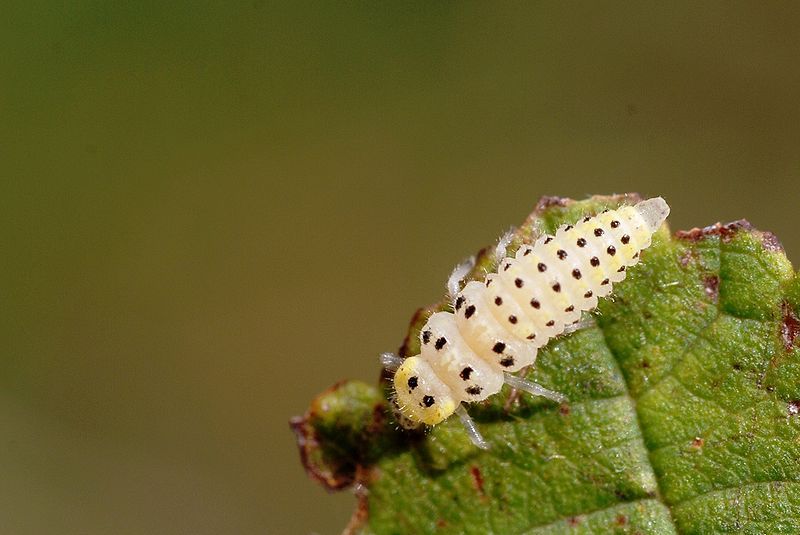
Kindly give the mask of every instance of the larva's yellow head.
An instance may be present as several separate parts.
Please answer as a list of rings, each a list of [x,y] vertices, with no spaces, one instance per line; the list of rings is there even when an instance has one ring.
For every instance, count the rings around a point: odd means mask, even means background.
[[[402,414],[410,420],[434,426],[449,417],[457,407],[457,403],[452,396],[450,389],[435,375],[434,371],[426,361],[419,357],[410,357],[395,371],[394,384],[397,405]]]

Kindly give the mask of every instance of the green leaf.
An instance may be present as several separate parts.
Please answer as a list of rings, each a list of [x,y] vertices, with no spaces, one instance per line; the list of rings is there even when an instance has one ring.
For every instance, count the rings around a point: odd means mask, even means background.
[[[800,305],[800,283],[776,239],[741,222],[671,234],[663,227],[626,280],[615,286],[614,297],[600,303],[594,326],[556,340],[541,352],[530,378],[569,397],[570,402],[559,407],[544,399],[525,396],[509,400],[509,390],[469,409],[492,447],[487,453],[474,447],[455,418],[421,434],[397,431],[386,409],[386,380],[380,389],[353,382],[322,394],[304,417],[294,420],[308,472],[332,489],[358,482],[359,507],[348,529],[368,533],[632,533],[797,533],[800,528],[800,353],[795,345],[800,326],[796,311]],[[548,230],[635,197],[596,197],[580,202],[545,197],[516,234],[517,246],[537,229]],[[417,353],[417,332],[431,312],[447,308],[444,302],[416,314],[402,351],[408,355]],[[472,274],[478,279],[490,262],[484,253]]]

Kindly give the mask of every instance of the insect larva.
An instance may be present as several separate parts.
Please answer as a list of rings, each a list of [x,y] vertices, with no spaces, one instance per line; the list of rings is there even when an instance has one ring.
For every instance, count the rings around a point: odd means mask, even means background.
[[[559,228],[554,235],[541,235],[533,244],[520,247],[513,258],[501,255],[495,272],[488,274],[483,282],[471,281],[455,294],[458,284],[449,283],[453,296],[453,312],[437,312],[430,316],[420,333],[421,353],[404,360],[390,354],[382,355],[384,366],[394,370],[394,402],[402,423],[435,425],[457,412],[477,446],[488,447],[462,405],[484,399],[499,392],[503,384],[560,402],[565,401],[565,397],[510,373],[534,363],[539,349],[579,320],[581,313],[596,308],[599,298],[610,295],[613,284],[624,280],[628,269],[639,261],[639,252],[650,245],[652,236],[669,214],[668,204],[660,197],[602,213]]]

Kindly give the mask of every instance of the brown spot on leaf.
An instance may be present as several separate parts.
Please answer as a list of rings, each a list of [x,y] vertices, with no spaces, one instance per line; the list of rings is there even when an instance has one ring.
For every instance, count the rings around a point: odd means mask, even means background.
[[[470,472],[477,490],[483,496],[485,496],[484,487],[484,480],[482,474],[480,470],[477,466],[474,465],[470,467]]]
[[[704,443],[704,439],[701,437],[695,437],[692,441],[691,446],[694,448],[699,449],[703,447]]]
[[[570,527],[574,527],[579,525],[581,522],[581,518],[577,516],[572,516],[567,519],[567,522]]]
[[[627,524],[628,518],[624,515],[620,514],[618,515],[617,515],[615,519],[615,523],[619,526],[623,526]]]
[[[694,256],[692,249],[686,249],[679,259],[679,262],[683,268],[687,267],[692,260]]]
[[[741,230],[752,230],[752,225],[746,220],[742,219],[725,224],[718,223],[702,228],[696,228],[686,231],[676,231],[675,238],[683,240],[693,242],[699,241],[709,236],[717,235],[725,242],[729,241],[735,234]]]
[[[703,277],[704,289],[707,296],[714,302],[718,301],[720,278],[715,274],[714,274]]]
[[[641,367],[644,369],[649,369],[651,365],[649,361],[647,359],[643,359],[641,363]]]
[[[564,207],[573,201],[569,198],[554,196],[542,196],[536,205],[535,212],[538,213],[542,213],[547,209],[553,207]]]
[[[614,492],[615,496],[621,500],[626,501],[630,499],[630,498],[629,494],[625,491],[620,489],[615,489]]]
[[[568,416],[571,412],[570,406],[566,404],[562,404],[559,408],[559,413],[564,416]]]
[[[788,352],[793,349],[795,340],[800,332],[800,321],[790,304],[784,301],[782,304],[782,313],[781,336],[785,350]]]
[[[777,237],[773,233],[769,232],[762,232],[762,244],[765,249],[769,251],[778,252],[783,252],[784,250],[782,245]]]

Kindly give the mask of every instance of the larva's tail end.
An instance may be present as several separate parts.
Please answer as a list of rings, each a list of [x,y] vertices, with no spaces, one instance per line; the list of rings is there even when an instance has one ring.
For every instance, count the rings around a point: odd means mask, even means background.
[[[662,224],[666,219],[670,212],[670,208],[664,199],[660,197],[654,197],[638,203],[635,207],[650,228],[651,232],[655,232]]]

